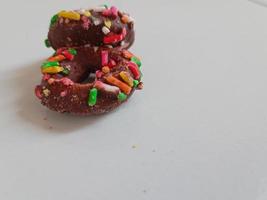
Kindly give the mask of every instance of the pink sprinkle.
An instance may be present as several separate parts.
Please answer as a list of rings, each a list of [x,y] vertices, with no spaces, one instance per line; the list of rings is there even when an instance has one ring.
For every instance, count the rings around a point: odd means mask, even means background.
[[[102,62],[102,66],[106,66],[108,63],[108,51],[103,51],[101,52]]]
[[[35,90],[35,94],[37,98],[41,99],[42,97],[41,90],[40,86],[36,86]]]
[[[97,78],[101,78],[103,76],[103,72],[99,70],[97,71],[96,72],[96,76]]]
[[[82,16],[81,19],[83,22],[83,24],[82,25],[85,30],[88,30],[90,26],[90,22],[88,17],[84,16]]]
[[[49,80],[48,78],[48,84],[50,84],[50,85],[54,83],[55,81],[55,79],[54,78],[50,78]]]
[[[120,91],[120,89],[118,87],[109,85],[104,83],[100,81],[96,81],[94,87],[95,87],[100,90],[104,90],[104,91],[118,94]]]
[[[111,12],[114,17],[117,17],[118,15],[118,9],[116,7],[112,6],[110,9]]]
[[[44,74],[42,80],[47,81],[50,77],[50,75],[48,74]]]
[[[61,97],[65,97],[67,95],[67,91],[65,90],[66,91],[62,91],[60,94]]]
[[[68,78],[63,78],[59,80],[66,86],[70,86],[74,85],[74,82]]]

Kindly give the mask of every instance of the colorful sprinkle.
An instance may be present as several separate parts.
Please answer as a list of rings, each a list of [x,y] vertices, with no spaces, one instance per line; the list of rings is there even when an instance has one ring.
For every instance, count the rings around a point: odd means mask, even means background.
[[[38,85],[35,89],[35,94],[37,98],[41,99],[42,97],[41,90],[39,86]]]
[[[130,69],[133,74],[135,79],[140,79],[141,75],[138,67],[135,63],[131,62],[128,63],[128,68]]]
[[[126,84],[118,79],[111,75],[107,77],[106,76],[106,81],[109,83],[118,87],[125,93],[128,95],[131,91],[133,89]]]
[[[93,11],[98,12],[102,12],[107,9],[105,5],[101,6],[93,8]]]
[[[133,56],[131,59],[131,61],[137,64],[139,68],[140,68],[142,64],[140,60],[141,59],[136,58],[138,57]]]
[[[69,60],[73,60],[74,59],[74,55],[69,52],[68,50],[65,50],[61,53]]]
[[[123,53],[123,57],[127,59],[131,59],[134,55],[130,52],[127,50],[123,50],[122,53]]]
[[[42,69],[49,68],[47,67],[59,66],[60,65],[59,62],[46,62],[42,64]]]
[[[112,16],[117,17],[118,15],[118,9],[114,6],[113,5],[110,9],[112,14]]]
[[[62,72],[63,74],[68,75],[70,72],[70,70],[66,68],[64,68],[64,70]]]
[[[116,66],[116,61],[115,61],[112,59],[110,59],[108,66],[111,68],[115,66]]]
[[[61,55],[56,55],[58,56],[51,57],[47,60],[53,62],[58,61],[59,62],[66,59],[65,56]]]
[[[53,78],[49,78],[51,79],[47,79],[49,80],[47,81],[49,85],[52,85],[55,81],[55,79]]]
[[[45,41],[45,45],[47,48],[51,47],[51,45],[48,39],[45,39],[44,43]]]
[[[102,72],[106,74],[110,72],[110,68],[108,66],[105,66],[102,68]]]
[[[101,78],[103,76],[103,72],[99,70],[96,71],[96,76],[97,78]]]
[[[127,15],[123,15],[121,19],[121,21],[125,24],[129,23],[130,19],[129,18]]]
[[[65,97],[67,95],[67,91],[65,90],[61,92],[60,95],[61,97]]]
[[[133,87],[134,83],[133,84],[133,79],[130,75],[130,74],[124,71],[121,71],[120,74],[120,76],[124,82],[125,82],[131,87]]]
[[[106,27],[110,29],[112,25],[112,22],[109,20],[105,20],[104,23]]]
[[[137,87],[139,83],[139,81],[137,80],[135,80],[133,81],[134,87]]]
[[[72,55],[77,55],[77,50],[76,50],[72,48],[70,48],[69,51]]]
[[[103,51],[101,52],[102,66],[106,66],[108,63],[108,58],[109,60],[108,56],[109,57],[108,55],[108,51]]]
[[[44,96],[47,97],[50,95],[51,91],[48,89],[44,89],[43,92]]]
[[[50,22],[50,26],[54,25],[57,21],[58,19],[58,15],[54,15],[51,19]]]
[[[94,106],[95,105],[97,101],[97,97],[98,91],[96,88],[94,88],[90,90],[89,94],[88,105],[90,106]]]
[[[97,18],[92,18],[93,22],[94,25],[97,26],[100,24],[101,24],[101,20]]]
[[[58,16],[63,17],[65,18],[79,21],[81,16],[80,15],[79,13],[72,11],[60,11],[62,12],[58,13]]]
[[[100,81],[96,81],[94,87],[95,87],[100,90],[104,90],[104,91],[118,94],[120,91],[120,89],[118,87],[109,85],[104,83]]]
[[[55,74],[63,71],[65,69],[63,67],[57,66],[52,66],[54,67],[50,67],[43,69],[42,68],[42,73],[44,73]]]
[[[127,99],[127,95],[121,92],[120,92],[117,97],[118,97],[118,100],[121,101],[125,101]]]
[[[109,32],[110,34],[110,30],[105,26],[102,27],[102,31],[106,36]]]

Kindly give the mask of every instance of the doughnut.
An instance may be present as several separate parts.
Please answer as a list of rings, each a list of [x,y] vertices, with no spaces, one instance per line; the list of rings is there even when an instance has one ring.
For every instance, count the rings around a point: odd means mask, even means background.
[[[78,47],[83,45],[100,46],[122,47],[127,50],[134,42],[134,20],[127,14],[118,10],[117,8],[113,6],[109,8],[105,6],[95,8],[86,10],[82,9],[74,11],[62,11],[52,17],[49,30],[48,37],[48,43],[55,49],[62,47]]]
[[[56,112],[80,115],[94,115],[106,113],[113,110],[128,100],[135,90],[139,90],[143,88],[140,58],[131,53],[128,49],[132,44],[134,40],[133,20],[127,14],[120,12],[117,8],[113,7],[102,6],[93,9],[73,11],[62,11],[52,18],[48,35],[48,39],[45,42],[47,47],[51,47],[55,49],[55,53],[44,62],[41,67],[42,77],[41,83],[35,87],[35,94],[43,105]],[[110,29],[108,33],[102,30],[108,20]],[[88,26],[83,23],[88,20]],[[96,26],[95,20],[99,22]],[[87,16],[87,20],[82,19]],[[123,37],[119,35],[123,33]]]

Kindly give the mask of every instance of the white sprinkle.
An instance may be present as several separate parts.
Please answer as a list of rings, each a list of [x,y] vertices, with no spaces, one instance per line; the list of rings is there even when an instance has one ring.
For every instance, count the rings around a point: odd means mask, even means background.
[[[106,26],[103,26],[102,30],[105,35],[106,35],[111,32],[110,31]]]
[[[93,18],[93,22],[95,26],[98,26],[101,22],[99,19],[95,18]]]
[[[66,65],[65,68],[69,70],[71,70],[71,66],[70,65]]]
[[[107,7],[96,7],[92,9],[93,11],[98,12],[102,12],[107,9],[105,8]]]
[[[82,15],[83,14],[87,11],[84,9],[80,9],[75,12],[77,12]]]
[[[65,20],[66,25],[67,24],[71,21],[67,18]]]
[[[98,48],[96,45],[94,48],[94,52],[97,52]]]

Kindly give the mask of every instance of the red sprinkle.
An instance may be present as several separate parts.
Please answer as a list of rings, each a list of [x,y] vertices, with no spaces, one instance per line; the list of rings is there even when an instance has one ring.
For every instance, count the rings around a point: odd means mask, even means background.
[[[110,59],[108,66],[111,68],[115,66],[116,65],[116,61],[112,59]]]
[[[58,55],[63,54],[61,53],[67,49],[63,47],[64,48],[61,48],[57,49],[56,54]]]
[[[58,81],[61,81],[64,85],[68,86],[70,86],[74,85],[74,83],[71,79],[67,78],[63,78]]]
[[[128,68],[130,69],[133,74],[135,79],[140,79],[140,75],[141,77],[140,72],[137,65],[135,63],[131,62],[128,63]]]
[[[44,74],[42,80],[47,81],[49,79],[50,79],[51,76],[48,74]]]
[[[122,33],[120,34],[109,34],[109,35],[104,37],[104,42],[105,44],[109,44],[118,42],[122,41],[125,37],[127,33],[126,28],[123,28]]]
[[[106,66],[108,63],[108,51],[102,51],[101,54],[102,62],[102,66]]]
[[[37,86],[35,89],[35,94],[37,98],[41,99],[42,97],[40,86]]]
[[[69,60],[73,60],[74,59],[74,55],[73,55],[67,50],[65,50],[61,53]]]

